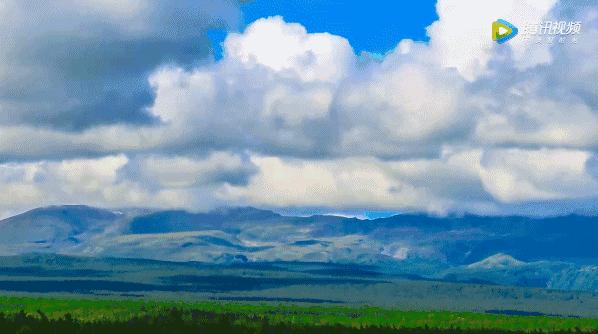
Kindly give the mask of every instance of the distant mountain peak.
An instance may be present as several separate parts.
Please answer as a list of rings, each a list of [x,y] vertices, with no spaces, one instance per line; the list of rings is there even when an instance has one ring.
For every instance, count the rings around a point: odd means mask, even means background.
[[[255,221],[268,221],[274,218],[282,217],[280,215],[271,211],[258,209],[251,207],[225,207],[202,213],[194,213],[182,210],[157,211],[149,214],[137,216],[132,219],[128,233],[137,234],[165,233],[195,231],[210,229],[214,230],[221,229],[225,229],[235,223]]]
[[[518,260],[511,256],[507,254],[503,253],[498,253],[478,262],[473,263],[467,266],[468,268],[475,269],[494,269],[505,268],[524,265],[525,262]]]
[[[245,207],[223,207],[213,210],[209,213],[219,214],[228,216],[232,218],[243,219],[264,219],[276,217],[281,216],[273,211],[261,209],[249,206]]]
[[[56,217],[78,217],[90,219],[104,219],[108,220],[116,218],[119,214],[110,210],[93,207],[85,205],[53,205],[51,206],[41,207],[33,209],[12,217],[7,218],[6,220],[13,220],[21,218]]]

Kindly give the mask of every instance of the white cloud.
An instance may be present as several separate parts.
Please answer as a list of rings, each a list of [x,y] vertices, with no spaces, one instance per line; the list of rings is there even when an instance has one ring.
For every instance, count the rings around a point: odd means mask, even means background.
[[[395,57],[391,55],[383,64],[373,63],[365,77],[359,77],[346,83],[339,91],[336,107],[339,111],[337,116],[342,129],[340,136],[341,147],[348,152],[386,156],[400,155],[404,153],[427,152],[430,147],[439,152],[439,144],[453,136],[462,133],[469,125],[471,109],[466,105],[463,93],[464,81],[452,73],[430,69],[427,64],[412,63],[408,60],[404,61],[400,55]]]
[[[247,204],[274,207],[305,207],[392,209],[400,208],[404,210],[426,211],[441,214],[453,212],[498,213],[508,208],[508,204],[542,200],[565,200],[590,198],[598,196],[598,180],[592,177],[588,164],[591,154],[583,151],[551,150],[494,149],[485,151],[475,150],[445,151],[440,158],[390,161],[367,158],[355,158],[335,160],[303,160],[256,156],[252,158],[259,172],[252,177],[246,186],[226,186],[220,194],[223,198]]]
[[[587,198],[598,197],[598,181],[591,176],[588,170],[587,163],[591,157],[590,152],[556,149],[551,151],[546,149],[530,151],[518,149],[504,149],[485,153],[482,159],[481,178],[485,188],[490,193],[499,201],[508,203],[536,200],[576,198]]]
[[[474,2],[464,6],[441,0],[437,5],[440,20],[429,27],[430,43],[403,40],[380,61],[359,59],[345,38],[324,33],[308,33],[303,26],[275,17],[258,20],[239,33],[230,33],[224,43],[224,59],[191,67],[173,64],[158,67],[147,79],[156,96],[144,112],[159,123],[96,125],[78,132],[0,121],[0,184],[15,195],[0,199],[0,212],[35,204],[84,202],[104,206],[120,205],[203,208],[227,203],[274,207],[325,207],[332,212],[355,209],[412,210],[442,213],[457,212],[502,213],[551,201],[586,201],[598,197],[595,167],[598,145],[598,98],[595,80],[598,69],[592,62],[580,62],[577,55],[591,60],[598,36],[596,20],[584,22],[583,39],[577,44],[549,47],[524,44],[520,37],[498,47],[490,39],[490,22],[501,17],[520,25],[556,15],[554,1],[528,3],[509,1],[497,5]],[[144,34],[148,2],[135,1],[115,7],[110,1],[98,1],[87,5],[105,7],[111,20],[131,19],[131,25],[122,34]],[[0,63],[0,74],[27,75],[27,71],[16,73]]]
[[[134,197],[135,189],[118,182],[117,173],[129,160],[123,155],[117,155],[94,159],[80,159],[56,162],[9,163],[0,165],[0,186],[3,190],[0,196],[0,213],[53,204],[90,202],[115,205],[124,197]],[[114,192],[114,187],[120,188]]]
[[[171,157],[139,156],[132,159],[122,154],[91,159],[74,159],[52,162],[48,161],[0,164],[0,186],[3,190],[0,194],[0,216],[40,206],[55,204],[82,204],[113,207],[157,207],[161,208],[182,207],[197,210],[209,208],[217,204],[213,193],[226,184],[242,185],[253,171],[251,163],[244,161],[242,157],[226,152],[217,152],[205,157]]]
[[[318,207],[325,206],[332,208],[339,207],[368,207],[381,208],[394,206],[398,203],[402,206],[412,206],[417,200],[417,190],[402,184],[397,180],[393,179],[379,162],[368,159],[351,159],[336,161],[323,161],[285,160],[275,157],[254,157],[252,160],[259,170],[258,174],[254,176],[246,187],[229,186],[223,196],[246,203],[279,207],[296,206]]]
[[[205,185],[218,184],[224,182],[241,185],[245,183],[250,174],[254,172],[254,167],[250,161],[238,155],[232,154],[228,152],[215,152],[206,157],[201,159],[182,156],[151,156],[143,157],[137,161],[133,166],[129,166],[128,173],[136,179],[141,179],[160,188],[168,188],[172,189],[185,188],[190,188]]]
[[[306,29],[300,24],[284,22],[281,16],[256,20],[241,34],[231,33],[225,41],[224,45],[227,61],[233,62],[235,67],[240,64],[247,67],[258,66],[263,66],[285,77],[298,78],[304,81],[321,81],[336,82],[346,76],[356,60],[348,41],[344,38],[326,33],[307,33]]]
[[[505,94],[505,100],[501,101],[492,111],[480,118],[476,127],[475,134],[478,140],[488,144],[517,145],[530,145],[559,147],[597,148],[598,143],[598,119],[598,114],[587,105],[568,101],[556,101],[551,98],[534,96],[530,94],[516,92],[509,94]]]
[[[242,34],[231,34],[224,43],[225,57],[220,63],[188,71],[174,67],[163,68],[152,75],[150,81],[156,92],[156,99],[149,111],[182,134],[193,127],[193,137],[226,145],[268,153],[281,152],[292,155],[368,155],[393,156],[405,154],[417,154],[414,145],[425,154],[439,150],[443,140],[468,131],[471,108],[465,106],[463,93],[465,81],[455,73],[432,68],[432,64],[417,61],[421,46],[415,55],[399,51],[391,55],[382,63],[370,63],[358,70],[355,66],[357,59],[344,39],[327,34],[308,34],[299,24],[287,24],[279,17],[257,20]],[[274,44],[285,46],[263,50],[263,44],[272,40]]]
[[[351,73],[355,57],[346,39],[327,34],[307,34],[304,28],[297,24],[287,24],[277,17],[255,21],[243,34],[231,34],[224,43],[225,58],[219,63],[200,67],[190,71],[175,67],[163,67],[149,78],[157,97],[149,111],[190,141],[211,142],[217,145],[269,152],[284,151],[311,155],[314,151],[323,150],[322,141],[327,141],[330,134],[332,105],[342,79]],[[272,49],[259,51],[266,40],[279,46]]]
[[[494,1],[483,1],[469,0],[456,2],[448,0],[438,0],[436,7],[439,20],[435,22],[428,28],[431,50],[435,59],[444,67],[455,68],[468,80],[473,81],[479,76],[487,72],[489,63],[500,48],[509,48],[513,53],[513,60],[518,68],[523,69],[540,64],[547,63],[551,60],[548,45],[544,44],[527,43],[520,38],[511,40],[507,45],[496,45],[491,39],[491,22],[500,19],[505,19],[522,29],[528,23],[538,23],[547,16],[556,3],[556,0],[533,1],[512,0]]]

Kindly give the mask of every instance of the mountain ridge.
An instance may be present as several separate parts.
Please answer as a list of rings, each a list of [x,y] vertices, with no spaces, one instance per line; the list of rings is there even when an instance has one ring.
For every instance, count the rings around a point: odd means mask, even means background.
[[[598,220],[594,217],[573,215],[546,218],[465,216],[455,217],[432,217],[424,215],[406,214],[368,220],[330,215],[317,215],[306,217],[284,215],[251,207],[227,208],[195,213],[182,210],[112,210],[78,205],[38,208],[0,221],[0,255],[16,255],[35,252],[104,257],[141,258],[172,261],[192,261],[212,263],[296,261],[304,262],[370,264],[376,265],[389,272],[437,279],[483,281],[494,282],[504,280],[517,284],[544,286],[552,282],[577,289],[586,286],[595,289],[598,273],[587,268],[598,263],[598,251],[595,246],[595,237],[598,233]]]

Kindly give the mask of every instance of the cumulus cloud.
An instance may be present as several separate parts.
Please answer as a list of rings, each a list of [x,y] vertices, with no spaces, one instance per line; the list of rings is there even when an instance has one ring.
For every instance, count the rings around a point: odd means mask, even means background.
[[[325,33],[308,33],[302,25],[285,23],[280,16],[267,19],[260,19],[253,23],[241,34],[230,34],[225,41],[224,46],[227,60],[246,67],[263,66],[291,79],[299,78],[303,81],[314,81],[335,82],[345,77],[354,59],[354,54],[347,40],[341,37]]]
[[[216,152],[202,159],[180,156],[147,156],[136,159],[128,165],[126,170],[127,176],[136,179],[144,180],[147,185],[151,185],[157,189],[164,188],[190,188],[205,185],[209,185],[223,183],[242,186],[248,182],[248,178],[255,172],[255,167],[249,159],[245,157],[227,152]]]
[[[537,23],[545,19],[552,19],[550,13],[558,0],[533,1],[509,0],[497,2],[466,1],[458,3],[442,0],[437,2],[436,10],[440,19],[427,28],[430,39],[430,48],[434,58],[438,61],[441,66],[458,70],[460,74],[471,81],[484,74],[488,71],[488,66],[498,47],[490,40],[490,23],[500,18],[506,18],[516,26],[523,28],[527,23]],[[519,70],[550,62],[551,58],[548,44],[529,43],[521,39],[514,39],[509,43],[515,65]]]
[[[429,42],[402,40],[380,60],[357,56],[345,38],[325,33],[310,33],[301,25],[276,17],[259,19],[241,32],[229,33],[223,44],[223,60],[200,62],[200,53],[145,62],[145,73],[134,69],[121,75],[143,81],[152,92],[143,110],[133,108],[117,115],[93,112],[93,118],[75,101],[72,108],[88,124],[78,131],[64,131],[71,119],[68,112],[53,126],[50,111],[16,117],[19,108],[7,109],[15,100],[0,98],[0,110],[7,110],[0,118],[0,160],[4,185],[17,194],[4,208],[21,207],[26,203],[86,201],[97,205],[171,206],[198,209],[222,204],[263,206],[281,208],[325,208],[333,212],[366,209],[427,211],[440,214],[463,212],[489,214],[537,212],[577,212],[598,197],[596,164],[598,145],[597,66],[580,58],[592,59],[598,37],[597,7],[570,3],[506,1],[496,8],[473,0],[469,5],[440,0],[437,5],[439,20],[428,27]],[[155,2],[131,1],[118,6],[108,1],[97,1],[92,7],[78,8],[84,18],[87,12],[101,13],[125,41],[141,39],[158,32],[178,47],[186,44],[191,30],[234,21],[235,8],[206,3],[188,15],[189,19],[201,17],[202,26],[182,25],[176,33],[160,20],[162,15]],[[496,18],[505,18],[519,26],[545,19],[583,20],[578,42],[551,45],[530,43],[518,37],[501,46],[491,41],[489,27]],[[0,55],[0,75],[26,76],[27,72],[16,71]],[[43,194],[65,182],[64,189],[49,197]],[[51,118],[38,123],[25,119],[34,115]],[[134,112],[138,121],[123,122],[127,112]],[[124,85],[124,91],[130,92],[120,74],[111,78]],[[118,23],[124,16],[132,23],[122,27]],[[154,49],[174,51],[159,42]],[[9,2],[2,11],[21,6]],[[46,64],[41,68],[54,71],[56,66]],[[112,81],[100,81],[107,87],[113,87]],[[91,19],[90,32],[98,32]],[[74,91],[75,100],[86,96]],[[105,64],[92,56],[91,63]],[[53,90],[38,89],[45,94]]]
[[[424,211],[442,215],[457,212],[471,212],[481,214],[498,214],[502,212],[524,212],[519,203],[534,202],[534,206],[542,206],[541,200],[589,199],[598,196],[598,180],[592,177],[587,166],[592,154],[585,151],[547,150],[494,149],[484,150],[445,151],[439,158],[390,161],[368,158],[355,158],[335,160],[309,160],[283,159],[275,157],[256,157],[252,159],[259,171],[246,186],[227,185],[220,194],[225,198],[247,204],[284,208],[289,206],[358,209],[370,208],[384,210],[400,208],[409,211]],[[552,213],[563,213],[558,210],[543,210]]]
[[[7,0],[0,6],[0,122],[10,124],[29,124],[73,130],[104,124],[123,122],[139,124],[150,122],[151,118],[142,109],[152,103],[153,96],[147,81],[147,74],[163,63],[175,62],[182,65],[196,64],[209,55],[210,47],[205,31],[214,27],[235,27],[239,16],[236,4],[232,1],[190,1],[182,2],[137,0],[31,1]]]
[[[417,178],[426,178],[424,170],[414,171],[420,168],[432,170],[439,168],[441,173],[450,173],[449,168],[443,168],[440,161],[387,162],[369,158],[356,158],[333,160],[309,160],[283,159],[276,157],[254,157],[252,161],[257,165],[259,173],[251,179],[248,185],[243,187],[228,185],[221,195],[232,200],[253,205],[265,205],[278,208],[293,207],[324,207],[328,209],[342,208],[347,210],[368,208],[377,209],[401,208],[405,210],[426,211],[441,214],[447,213],[453,206],[451,202],[455,200],[434,192],[436,185],[433,180],[418,182]],[[447,185],[455,180],[446,180]]]
[[[370,64],[363,75],[348,82],[339,89],[335,107],[337,111],[335,122],[340,122],[341,132],[339,136],[340,147],[348,154],[363,154],[390,157],[405,155],[439,154],[442,143],[454,141],[456,137],[461,137],[469,131],[472,110],[467,104],[464,94],[464,80],[456,73],[436,68],[432,64],[415,60],[425,51],[419,46],[408,46],[409,50],[399,48],[396,53],[388,55],[384,62]]]
[[[531,151],[516,149],[505,149],[496,151],[486,152],[482,159],[481,179],[485,188],[496,198],[501,201],[506,202],[583,197],[593,197],[598,196],[598,181],[589,174],[587,163],[592,156],[589,152],[557,149],[551,151],[546,149]]]
[[[91,205],[122,208],[132,207],[193,208],[198,211],[225,204],[213,195],[226,185],[242,186],[254,172],[254,165],[245,157],[225,152],[215,152],[205,157],[157,156],[138,156],[130,158],[123,154],[107,156],[99,158],[71,159],[60,161],[47,161],[0,164],[0,186],[3,190],[0,194],[0,217],[29,208],[38,206],[83,203]]]

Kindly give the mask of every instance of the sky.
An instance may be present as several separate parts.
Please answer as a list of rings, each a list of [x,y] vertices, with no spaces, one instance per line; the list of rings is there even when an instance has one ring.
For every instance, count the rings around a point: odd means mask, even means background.
[[[420,41],[428,41],[425,28],[438,19],[435,9],[435,1],[425,0],[400,3],[392,0],[361,1],[348,5],[346,1],[336,0],[305,0],[301,1],[285,0],[269,0],[267,1],[252,1],[242,5],[243,19],[242,23],[249,24],[260,18],[274,16],[283,16],[287,22],[299,22],[311,33],[318,33],[327,32],[331,34],[342,36],[347,39],[356,53],[365,52],[382,55],[395,48],[398,41],[407,38]]]
[[[133,207],[174,208],[202,211],[222,206],[252,206],[285,212],[349,214],[375,216],[396,212],[423,212],[435,215],[462,214],[505,215],[598,214],[598,61],[598,6],[594,1],[559,2],[555,0],[483,2],[474,0],[422,2],[373,1],[349,5],[340,1],[235,1],[87,0],[27,1],[7,0],[0,5],[0,218],[47,204],[84,204],[110,208]],[[580,22],[581,30],[561,43],[547,36],[530,35],[530,26],[545,21]],[[491,40],[491,23],[500,17],[520,27],[520,34],[502,45]]]

